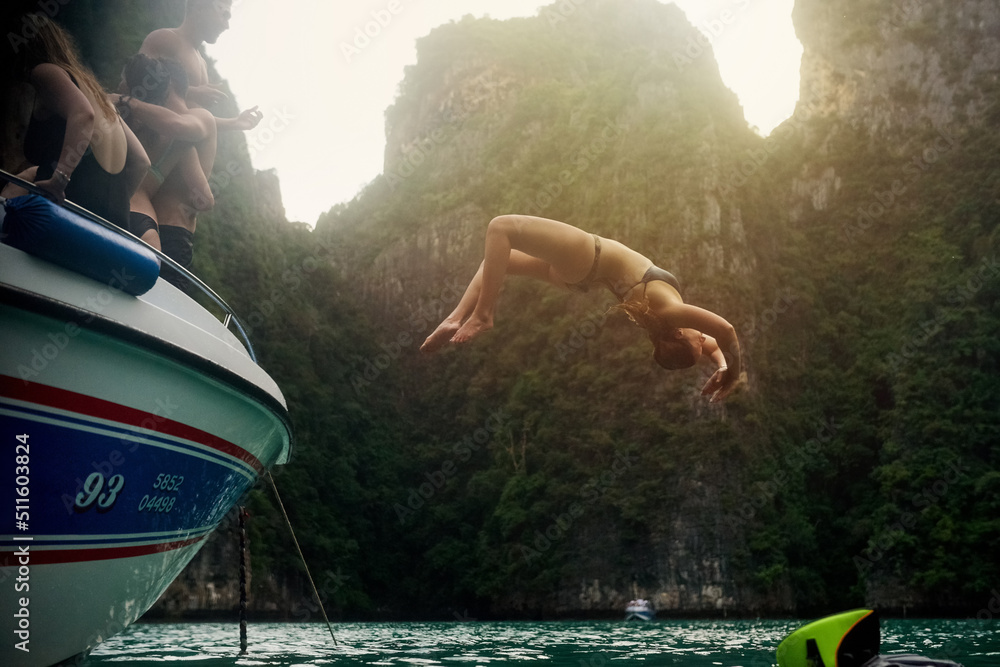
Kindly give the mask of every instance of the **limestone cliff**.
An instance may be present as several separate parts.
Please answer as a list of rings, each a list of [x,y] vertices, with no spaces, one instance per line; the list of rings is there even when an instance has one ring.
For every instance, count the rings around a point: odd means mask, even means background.
[[[863,125],[872,135],[906,131],[922,126],[945,127],[959,124],[972,125],[982,122],[984,110],[991,105],[998,81],[997,65],[1000,60],[1000,7],[988,0],[971,0],[962,2],[902,0],[884,0],[876,2],[822,2],[818,0],[797,0],[794,15],[797,34],[804,47],[800,104],[821,115],[832,115],[845,122]]]
[[[385,173],[373,186],[389,201],[408,201],[408,210],[374,228],[398,225],[398,234],[382,248],[365,282],[372,298],[389,306],[406,291],[418,293],[440,283],[442,271],[455,269],[457,258],[466,258],[461,272],[467,273],[490,217],[508,211],[567,218],[578,225],[646,244],[646,251],[696,281],[699,271],[747,274],[755,262],[746,250],[741,198],[719,194],[732,157],[732,141],[753,143],[735,96],[723,85],[709,48],[685,56],[695,31],[676,7],[651,1],[622,4],[602,1],[583,4],[568,12],[566,3],[542,9],[537,17],[506,22],[469,19],[439,28],[418,44],[418,64],[408,70],[396,103],[387,112]],[[654,148],[662,153],[662,166],[647,173],[627,166],[631,156]],[[469,193],[458,201],[435,201],[436,194],[461,188]],[[616,220],[591,220],[597,205],[617,210]]]
[[[920,582],[938,567],[920,551],[937,540],[953,545],[955,537],[934,533],[942,499],[935,496],[929,508],[920,503],[922,485],[947,479],[945,461],[926,459],[926,475],[892,477],[926,447],[956,447],[978,461],[975,447],[965,448],[959,439],[936,440],[927,413],[936,402],[934,390],[914,390],[916,365],[943,376],[967,367],[961,356],[946,353],[963,335],[943,322],[964,309],[968,330],[979,328],[992,307],[990,297],[978,293],[983,282],[973,276],[994,260],[993,222],[980,223],[980,215],[995,221],[996,185],[992,169],[1000,77],[1000,6],[991,1],[837,0],[796,0],[794,23],[804,49],[800,98],[794,115],[767,140],[787,157],[768,167],[766,177],[777,194],[781,235],[802,235],[812,269],[789,251],[775,258],[812,283],[799,288],[815,303],[814,320],[782,341],[784,347],[811,340],[810,363],[821,363],[815,344],[823,340],[832,347],[829,364],[844,378],[863,377],[870,387],[868,398],[854,404],[858,419],[852,438],[860,448],[871,448],[866,464],[854,472],[884,498],[867,515],[852,508],[845,534],[862,535],[850,555],[855,568],[845,569],[845,578],[858,577],[865,604],[888,609],[958,609],[966,585],[955,578],[933,590]],[[944,497],[952,525],[974,525],[975,519]],[[836,522],[831,516],[816,524],[817,530],[829,530]],[[955,284],[975,287],[955,297]],[[836,401],[838,392],[828,392],[826,401]]]
[[[650,0],[593,0],[547,6],[535,17],[504,22],[468,19],[438,28],[422,41],[395,103],[386,113],[385,171],[356,198],[322,216],[315,236],[287,230],[295,243],[268,242],[283,224],[270,176],[241,175],[223,194],[223,206],[249,211],[251,224],[207,220],[205,241],[238,256],[217,268],[252,299],[258,275],[282,276],[296,243],[322,246],[327,263],[308,277],[282,316],[296,326],[272,328],[270,346],[283,352],[304,445],[283,486],[310,563],[325,572],[327,605],[357,617],[533,616],[616,615],[634,594],[652,599],[665,614],[816,613],[858,604],[957,613],[994,585],[995,560],[984,547],[996,534],[996,341],[998,179],[995,171],[999,13],[994,2],[797,0],[794,18],[804,48],[801,97],[795,115],[765,140],[749,131],[735,96],[723,86],[710,50],[689,49],[695,31],[675,7]],[[596,295],[567,295],[515,280],[506,287],[496,332],[428,361],[414,352],[422,337],[453,306],[479,261],[487,220],[506,211],[560,218],[634,246],[680,276],[687,300],[726,314],[741,334],[750,372],[748,388],[721,407],[699,401],[700,371],[663,374],[649,361],[648,342]],[[254,582],[257,607],[291,619],[314,613],[281,523],[261,510]],[[233,602],[233,547],[210,543],[160,607],[163,613]],[[279,260],[255,272],[252,237],[262,237]],[[504,416],[497,428],[482,428],[494,413]]]
[[[680,275],[689,299],[712,302],[740,323],[753,319],[751,276],[758,260],[748,238],[762,233],[757,220],[746,220],[745,209],[762,206],[761,193],[732,185],[733,175],[762,145],[749,129],[735,95],[723,85],[711,50],[697,45],[696,31],[676,7],[649,0],[556,4],[542,9],[536,17],[505,22],[469,19],[439,28],[418,44],[418,63],[408,70],[396,103],[387,112],[385,172],[356,203],[320,221],[319,232],[363,234],[366,252],[343,264],[385,319],[388,331],[404,331],[418,344],[430,324],[450,311],[479,260],[486,223],[497,213],[517,212],[561,219],[633,245]],[[526,561],[568,552],[577,554],[551,594],[510,586],[493,598],[489,613],[504,615],[618,614],[637,590],[666,612],[718,614],[731,610],[778,611],[792,605],[787,591],[748,590],[732,560],[746,539],[745,524],[722,519],[744,479],[735,461],[675,452],[674,463],[650,462],[647,496],[641,501],[648,510],[635,529],[622,530],[613,511],[593,509],[575,521],[569,513],[572,503],[525,537]],[[710,430],[719,427],[718,417],[698,407],[696,392],[676,400]],[[674,451],[669,437],[635,433],[642,446]],[[607,492],[626,504],[634,480],[619,479]],[[589,317],[594,306],[570,302],[570,316]],[[530,310],[536,306],[516,302],[504,308]],[[526,348],[520,359],[538,357]]]
[[[789,140],[806,156],[792,187],[791,215],[796,218],[808,203],[813,210],[825,210],[832,195],[841,187],[841,178],[826,157],[845,143],[845,130],[862,132],[868,137],[867,152],[883,152],[899,157],[910,157],[930,147],[923,145],[940,137],[933,152],[946,152],[955,146],[956,137],[982,126],[1000,88],[1000,9],[995,2],[971,0],[963,2],[896,0],[863,3],[797,0],[793,16],[798,37],[803,45],[800,96],[794,117],[775,133],[779,141],[801,129],[804,135]]]

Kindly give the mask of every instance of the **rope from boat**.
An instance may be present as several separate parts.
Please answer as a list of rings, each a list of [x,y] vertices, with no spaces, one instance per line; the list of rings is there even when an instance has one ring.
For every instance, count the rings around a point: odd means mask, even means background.
[[[327,616],[319,593],[311,575],[307,564],[294,532],[287,513],[284,507],[270,471],[268,471],[267,476],[286,522],[308,578],[320,610],[326,623],[334,643],[334,645],[338,645],[332,626]]]
[[[240,505],[239,510],[240,561],[239,572],[239,591],[240,595],[239,608],[240,640],[240,655],[245,655],[247,651],[247,547],[246,520],[248,513],[244,507]]]

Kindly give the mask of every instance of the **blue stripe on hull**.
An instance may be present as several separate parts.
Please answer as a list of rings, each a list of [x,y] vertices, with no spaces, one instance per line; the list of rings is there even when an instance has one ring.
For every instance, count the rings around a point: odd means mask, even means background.
[[[0,440],[17,444],[17,435],[28,434],[28,475],[19,475],[28,482],[27,525],[10,524],[13,534],[33,535],[35,546],[54,544],[99,546],[134,541],[171,541],[205,534],[218,523],[257,478],[245,463],[185,443],[171,442],[153,432],[138,434],[80,418],[62,419],[57,424],[41,420],[36,410],[6,409],[0,423]],[[0,477],[9,480],[18,480],[17,457],[8,455],[0,461]],[[5,537],[0,544],[5,551],[16,543]],[[148,435],[150,443],[135,441]]]

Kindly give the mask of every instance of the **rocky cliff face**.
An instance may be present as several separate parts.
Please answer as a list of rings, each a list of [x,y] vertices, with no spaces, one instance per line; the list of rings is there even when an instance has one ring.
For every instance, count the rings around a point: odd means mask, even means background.
[[[794,575],[813,566],[794,559],[823,558],[821,534],[840,518],[781,503],[782,492],[821,494],[830,507],[853,511],[848,477],[876,487],[871,464],[893,457],[880,446],[903,429],[890,411],[895,378],[883,371],[858,407],[858,425],[827,420],[845,410],[836,387],[854,382],[856,348],[843,341],[892,319],[899,311],[874,312],[864,297],[894,276],[919,274],[893,253],[908,231],[937,238],[925,219],[946,215],[949,195],[901,179],[959,163],[977,128],[994,118],[1000,58],[1000,11],[995,2],[797,0],[794,23],[804,47],[801,100],[794,116],[765,140],[750,133],[735,97],[722,84],[709,49],[690,49],[695,32],[675,7],[648,0],[552,4],[534,18],[507,22],[469,20],[440,28],[420,43],[418,64],[408,71],[396,104],[387,112],[385,171],[357,200],[326,215],[317,233],[337,232],[337,268],[350,278],[388,339],[405,334],[411,345],[453,306],[479,261],[486,222],[499,213],[520,212],[562,219],[633,245],[682,277],[688,301],[710,301],[738,325],[751,366],[750,399],[726,413],[699,404],[693,379],[668,385],[648,380],[629,332],[583,329],[595,306],[571,299],[554,307],[544,297],[510,288],[504,312],[521,326],[479,355],[429,365],[403,357],[380,370],[404,378],[388,403],[418,436],[399,445],[428,448],[415,458],[413,477],[423,480],[422,460],[439,464],[443,456],[426,443],[460,437],[477,405],[493,400],[506,408],[517,429],[539,440],[533,461],[559,449],[559,485],[570,486],[575,462],[620,442],[635,445],[640,460],[627,477],[599,483],[602,502],[574,511],[558,504],[520,536],[508,526],[488,532],[503,508],[485,508],[471,527],[462,522],[462,498],[442,509],[444,525],[389,530],[419,560],[442,545],[437,532],[472,531],[461,552],[486,553],[505,569],[504,587],[489,599],[489,611],[498,615],[616,614],[637,594],[676,614],[785,613],[847,597]],[[208,562],[236,561],[231,547],[209,545],[159,605],[163,613],[232,606],[234,585]],[[897,607],[934,603],[914,596],[904,574],[909,562],[886,559],[864,581],[868,604]],[[302,585],[259,581],[258,605],[294,617]],[[802,425],[783,433],[779,416],[801,405],[837,431],[801,444]],[[831,479],[823,478],[823,467],[837,470],[836,456],[870,447],[878,453]],[[859,579],[852,564],[830,566],[829,589],[846,589]],[[528,497],[512,502],[507,522],[549,499]],[[811,364],[828,354],[833,360],[813,386],[804,382]],[[779,360],[762,389],[754,360],[769,356]],[[574,358],[553,353],[567,336],[581,339]],[[489,485],[468,466],[455,477],[463,483]],[[852,537],[871,529],[862,516],[840,534]],[[555,566],[539,575],[531,565],[559,553]],[[847,443],[824,464],[825,447],[836,438]],[[432,384],[448,384],[424,406],[415,395],[432,391]],[[563,383],[557,397],[543,385],[555,376]],[[783,452],[807,452],[815,467]],[[944,260],[932,257],[917,268],[926,272]],[[754,470],[771,458],[777,471]],[[909,196],[893,194],[897,179]],[[778,404],[769,413],[757,401]],[[809,315],[795,313],[807,301]]]
[[[641,0],[586,3],[567,13],[568,2],[544,8],[536,18],[509,22],[467,22],[441,28],[421,43],[419,63],[409,71],[396,104],[388,111],[384,178],[374,185],[389,202],[399,201],[406,211],[381,210],[381,218],[367,229],[393,228],[371,263],[357,271],[371,300],[389,312],[421,293],[437,318],[450,311],[479,261],[485,225],[495,214],[517,212],[558,218],[627,242],[683,276],[690,298],[716,298],[712,283],[747,280],[756,264],[744,220],[744,207],[759,200],[753,188],[732,187],[734,174],[761,142],[748,128],[735,96],[723,85],[712,53],[676,6]],[[669,491],[648,518],[650,533],[626,539],[613,519],[587,515],[563,532],[558,521],[535,534],[526,548],[547,554],[549,546],[573,548],[580,555],[551,595],[512,590],[500,594],[490,609],[497,615],[618,614],[636,593],[652,599],[664,612],[717,614],[736,609],[781,610],[790,604],[787,592],[751,592],[735,583],[732,557],[745,538],[743,525],[722,522],[723,495],[737,494],[738,470],[722,485],[712,480],[726,464],[660,480]],[[750,304],[737,298],[731,303],[734,320],[751,318]],[[511,54],[511,41],[522,47]]]
[[[1000,80],[1000,8],[993,2],[971,0],[964,2],[893,0],[865,3],[797,0],[793,16],[797,34],[803,45],[800,97],[794,117],[772,135],[779,141],[788,136],[802,156],[799,174],[793,179],[788,209],[794,221],[806,211],[826,211],[843,181],[829,158],[831,150],[843,149],[847,132],[861,132],[868,137],[867,152],[911,157],[925,149],[926,142],[941,138],[937,149],[951,150],[957,137],[983,124],[986,111],[994,104]],[[916,166],[926,170],[927,161]]]
[[[981,168],[985,155],[977,147],[983,136],[995,128],[1000,75],[1000,7],[995,2],[971,0],[961,2],[898,0],[859,3],[849,0],[796,0],[794,14],[795,28],[804,48],[800,99],[794,116],[771,136],[792,159],[768,169],[767,178],[779,194],[781,221],[787,232],[816,237],[812,251],[830,264],[812,277],[823,302],[838,305],[829,316],[850,316],[860,326],[881,329],[889,336],[887,363],[878,367],[870,400],[861,408],[882,430],[876,462],[889,467],[905,455],[890,451],[892,441],[904,441],[906,449],[917,450],[925,443],[918,429],[896,414],[909,379],[897,361],[899,346],[911,345],[918,322],[944,304],[945,285],[960,279],[963,261],[975,263],[990,245],[977,235],[976,214],[955,215],[957,205],[968,211],[989,210],[992,184]],[[883,534],[870,539],[854,560],[862,575],[865,604],[896,610],[959,607],[954,596],[926,596],[913,590],[920,559]],[[864,302],[884,289],[896,289],[894,302],[881,314],[867,309]],[[892,483],[886,485],[886,505],[894,508],[901,493]],[[909,541],[922,534],[918,525],[896,533]],[[844,355],[838,365],[849,369],[857,356]],[[920,238],[943,239],[939,246],[924,246]],[[833,293],[842,289],[852,297],[841,303]],[[952,345],[940,335],[932,345]],[[925,278],[929,287],[911,287]],[[910,408],[928,399],[910,399]],[[863,474],[880,479],[869,467]]]
[[[796,31],[804,47],[800,104],[814,108],[816,113],[863,126],[873,135],[886,135],[923,126],[943,127],[981,123],[983,111],[992,101],[998,81],[997,63],[1000,59],[1000,7],[988,0],[948,1],[887,0],[863,3],[797,0],[794,13]]]
[[[363,282],[370,298],[390,309],[402,295],[426,292],[433,302],[445,276],[474,272],[486,224],[496,214],[517,212],[567,219],[578,225],[644,245],[644,250],[697,284],[702,275],[734,273],[747,276],[756,262],[747,248],[742,208],[746,194],[725,188],[741,149],[754,143],[736,98],[722,83],[710,48],[702,46],[696,31],[676,7],[649,0],[622,3],[601,1],[544,8],[537,17],[509,22],[467,20],[440,28],[419,43],[419,62],[407,72],[398,100],[387,112],[384,176],[371,187],[389,201],[407,201],[406,210],[389,214],[371,228],[396,226],[398,234],[385,244]],[[630,168],[628,155],[661,151],[663,164],[651,173]],[[615,208],[616,219],[590,220],[595,208]],[[470,193],[453,202],[443,193],[460,191]]]

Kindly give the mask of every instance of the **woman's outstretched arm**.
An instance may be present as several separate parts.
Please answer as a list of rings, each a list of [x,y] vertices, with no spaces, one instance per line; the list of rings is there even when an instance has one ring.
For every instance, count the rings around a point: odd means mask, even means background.
[[[712,402],[721,401],[732,392],[739,380],[742,370],[741,350],[735,329],[727,320],[712,312],[696,306],[668,300],[660,303],[656,310],[657,314],[672,326],[695,329],[713,338],[717,348],[722,354],[722,364],[702,390],[703,395],[712,395]]]

